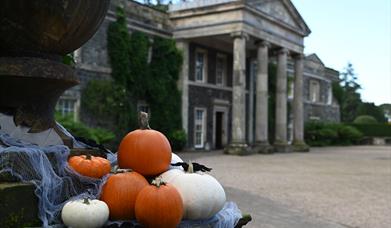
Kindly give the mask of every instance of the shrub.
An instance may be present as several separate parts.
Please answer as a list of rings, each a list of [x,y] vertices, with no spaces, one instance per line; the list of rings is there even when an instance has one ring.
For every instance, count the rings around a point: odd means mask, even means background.
[[[338,138],[339,144],[345,145],[356,144],[360,141],[359,140],[363,137],[363,135],[360,131],[355,128],[351,126],[341,125],[338,131]]]
[[[186,145],[187,141],[187,136],[184,130],[176,130],[172,132],[172,133],[169,137],[170,142],[173,150],[175,151],[179,151],[183,150]]]
[[[328,123],[316,121],[306,123],[305,128],[305,139],[308,144],[312,146],[317,146],[340,145],[346,145],[355,144],[359,142],[363,135],[360,131],[355,128],[355,127],[343,124],[335,123]]]
[[[94,140],[95,141],[99,144],[108,143],[114,139],[115,135],[111,132],[101,128],[90,128],[85,125],[82,123],[74,121],[72,117],[68,115],[69,116],[61,116],[60,114],[56,113],[56,120],[73,135],[79,137],[81,137]]]
[[[363,133],[364,136],[373,137],[391,137],[391,125],[385,124],[381,124],[377,123],[379,124],[350,124],[350,126],[352,126],[356,128]]]
[[[354,121],[353,122],[353,123],[358,124],[375,124],[379,122],[372,116],[368,115],[362,115],[357,117],[356,117]]]

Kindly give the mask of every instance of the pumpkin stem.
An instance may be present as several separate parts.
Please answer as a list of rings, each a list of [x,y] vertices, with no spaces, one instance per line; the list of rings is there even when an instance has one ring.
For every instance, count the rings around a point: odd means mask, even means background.
[[[153,185],[159,188],[161,185],[165,185],[167,184],[163,181],[161,176],[158,176],[160,177],[156,177],[152,182],[152,186]]]
[[[87,154],[86,156],[86,160],[91,160],[92,159],[92,155],[91,154]]]
[[[189,165],[187,171],[187,173],[194,173],[194,167],[192,162],[190,161],[189,160]]]
[[[90,203],[88,198],[84,198],[84,199],[83,203],[89,205]]]
[[[148,120],[149,122],[148,114],[144,112],[140,112],[139,115],[139,125],[140,129],[144,130],[149,129],[151,129],[149,125],[149,124]]]

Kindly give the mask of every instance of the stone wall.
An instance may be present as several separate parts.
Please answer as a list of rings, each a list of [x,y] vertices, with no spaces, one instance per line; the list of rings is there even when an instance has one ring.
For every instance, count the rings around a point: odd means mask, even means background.
[[[214,115],[214,107],[219,104],[215,102],[218,100],[223,101],[227,101],[228,112],[228,127],[227,131],[228,135],[228,141],[230,141],[231,123],[231,111],[232,91],[225,91],[220,89],[203,87],[194,85],[189,85],[189,108],[188,112],[189,114],[188,119],[189,123],[188,134],[188,146],[193,149],[194,145],[194,116],[195,108],[206,108],[206,130],[206,140],[213,149],[213,133]]]

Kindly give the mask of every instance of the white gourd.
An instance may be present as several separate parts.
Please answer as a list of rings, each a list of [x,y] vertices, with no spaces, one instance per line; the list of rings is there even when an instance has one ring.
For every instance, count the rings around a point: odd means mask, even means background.
[[[167,171],[161,175],[163,181],[172,184],[180,193],[184,203],[184,214],[183,218],[188,219],[203,219],[210,218],[222,209],[226,200],[226,196],[223,188],[219,182],[215,178],[208,174],[200,172],[194,173],[192,171],[192,164],[190,163],[189,171],[185,173],[186,172],[176,169],[172,169]]]
[[[109,217],[109,209],[106,203],[99,200],[80,199],[78,200],[70,201],[65,204],[62,210],[61,216],[64,223],[67,227],[78,228],[95,228],[102,227],[107,221]]]
[[[172,154],[171,164],[174,164],[179,162],[183,162],[183,161],[177,154],[173,153]],[[180,166],[174,166],[170,165],[170,169],[177,169],[182,170],[184,169]]]

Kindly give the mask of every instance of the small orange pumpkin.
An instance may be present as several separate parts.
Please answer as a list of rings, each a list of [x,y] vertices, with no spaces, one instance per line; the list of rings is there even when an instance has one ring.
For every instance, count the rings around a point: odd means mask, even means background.
[[[110,213],[110,220],[130,220],[135,218],[135,213],[134,211],[136,199],[140,191],[145,187],[149,185],[146,179],[141,175],[136,172],[125,172],[114,174],[109,177],[103,187],[102,192],[100,199],[108,205]]]
[[[141,112],[139,117],[140,129],[128,133],[123,139],[120,144],[118,152],[118,163],[121,168],[129,168],[145,176],[152,176],[157,175],[168,170],[171,160],[171,147],[169,142],[163,134],[157,131],[150,129],[148,122],[148,113]]]
[[[104,158],[92,156],[90,155],[82,155],[78,156],[74,156],[68,159],[68,163],[70,167],[71,167],[77,172],[82,175],[95,178],[100,178],[109,173],[111,169],[110,161]]]
[[[139,194],[136,201],[135,209],[136,217],[137,221],[146,227],[152,228],[156,227],[163,228],[175,228],[180,222],[182,218],[184,211],[183,202],[179,192],[172,185],[162,182],[160,176],[151,183],[153,184],[143,188]]]

